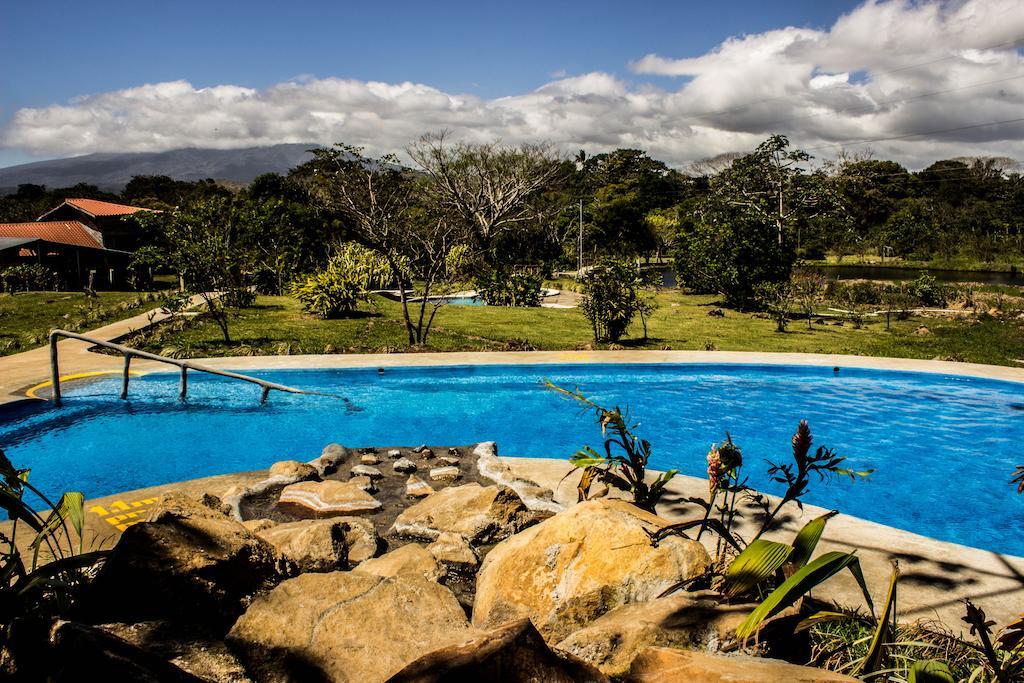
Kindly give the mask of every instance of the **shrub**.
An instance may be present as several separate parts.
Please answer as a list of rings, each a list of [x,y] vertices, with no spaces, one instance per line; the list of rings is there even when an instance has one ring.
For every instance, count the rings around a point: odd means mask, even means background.
[[[479,296],[486,304],[494,306],[529,307],[536,307],[540,305],[540,290],[542,282],[541,275],[519,270],[506,271],[502,269],[494,269],[486,274],[478,277],[476,281],[476,287]]]
[[[646,303],[640,292],[641,279],[637,266],[632,262],[616,259],[605,259],[598,263],[583,278],[583,295],[580,306],[591,325],[595,342],[616,342],[625,334],[629,325],[637,314],[646,309]]]
[[[778,332],[785,332],[787,327],[789,311],[795,295],[794,287],[788,282],[776,283],[764,282],[758,284],[754,289],[756,300],[760,308],[769,314],[776,323]]]
[[[229,290],[223,294],[223,303],[227,306],[235,308],[248,308],[254,305],[257,295],[253,289],[249,288],[239,288]]]
[[[929,275],[922,270],[919,277],[907,284],[907,292],[920,301],[922,305],[932,307],[945,307],[951,297],[955,292],[955,288],[939,285],[935,277]]]
[[[354,311],[360,301],[368,300],[368,289],[390,279],[390,269],[378,253],[354,243],[346,243],[332,256],[325,268],[292,285],[289,292],[301,302],[305,311],[324,319],[340,317]]]
[[[57,290],[59,282],[59,276],[57,272],[39,264],[17,264],[6,268],[0,272],[0,280],[3,286],[3,290],[13,295],[18,292]]]

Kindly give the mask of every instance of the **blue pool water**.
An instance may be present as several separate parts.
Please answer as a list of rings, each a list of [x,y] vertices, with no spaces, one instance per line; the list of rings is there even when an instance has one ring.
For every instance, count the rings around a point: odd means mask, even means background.
[[[781,490],[764,476],[764,458],[784,460],[789,456],[789,440],[799,419],[809,419],[817,444],[833,447],[855,468],[877,470],[868,481],[813,482],[808,502],[934,537],[1000,552],[1024,555],[1024,499],[1007,483],[1016,464],[1024,464],[1019,448],[1024,439],[1024,385],[966,377],[823,367],[664,364],[628,365],[495,366],[262,372],[258,375],[304,389],[345,394],[356,410],[333,398],[272,394],[268,404],[259,406],[257,386],[193,373],[188,402],[178,403],[176,374],[155,374],[132,379],[130,401],[118,401],[119,377],[67,384],[64,408],[40,404],[0,411],[0,445],[17,466],[32,467],[31,480],[46,491],[81,490],[90,497],[171,481],[262,467],[282,458],[311,459],[330,441],[349,445],[463,444],[495,439],[504,455],[563,458],[584,444],[599,445],[599,432],[591,415],[540,386],[542,377],[582,390],[605,405],[628,405],[639,432],[653,443],[652,468],[680,468],[685,474],[704,476],[707,447],[730,433],[743,450],[752,485],[774,492]]]

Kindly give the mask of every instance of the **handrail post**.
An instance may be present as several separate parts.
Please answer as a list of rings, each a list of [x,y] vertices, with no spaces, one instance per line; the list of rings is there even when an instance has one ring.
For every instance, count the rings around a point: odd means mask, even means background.
[[[51,331],[49,336],[50,346],[50,355],[52,396],[55,406],[61,407],[61,394],[58,355],[58,335],[56,331]]]
[[[129,379],[130,373],[131,354],[125,352],[124,357],[124,361],[121,393],[120,398],[122,400],[126,400],[128,396]]]
[[[187,378],[188,366],[183,363],[180,367],[181,369],[179,387],[179,400],[185,401],[187,392]]]
[[[269,393],[271,389],[269,386],[263,385],[262,388],[261,398],[260,400],[261,404],[265,404],[268,398]]]

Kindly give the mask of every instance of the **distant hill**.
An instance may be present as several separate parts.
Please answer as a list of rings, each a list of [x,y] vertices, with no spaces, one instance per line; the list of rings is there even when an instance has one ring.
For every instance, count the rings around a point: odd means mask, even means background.
[[[0,193],[13,192],[19,184],[27,183],[44,185],[50,188],[67,187],[83,182],[95,185],[105,190],[119,192],[134,175],[164,175],[178,180],[193,181],[209,178],[237,183],[247,183],[260,174],[268,172],[282,173],[312,158],[307,150],[318,145],[314,143],[296,143],[228,150],[190,148],[154,153],[100,153],[70,158],[28,163],[0,169]]]

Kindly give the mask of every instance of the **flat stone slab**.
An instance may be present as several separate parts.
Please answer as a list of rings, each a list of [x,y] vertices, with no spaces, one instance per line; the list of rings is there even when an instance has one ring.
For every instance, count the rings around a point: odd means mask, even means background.
[[[429,473],[430,478],[435,481],[442,480],[451,480],[458,479],[461,475],[459,468],[455,466],[445,466],[443,467],[432,468]]]
[[[364,464],[353,466],[350,472],[353,477],[360,476],[365,476],[374,479],[382,478],[385,475],[378,469]]]
[[[365,512],[373,512],[381,508],[382,504],[354,483],[328,480],[320,482],[301,482],[287,486],[282,490],[279,500],[280,505],[292,505],[304,508],[319,515],[341,515]]]
[[[415,475],[410,475],[406,485],[406,495],[413,498],[422,498],[428,496],[434,492],[434,489],[426,482]]]

